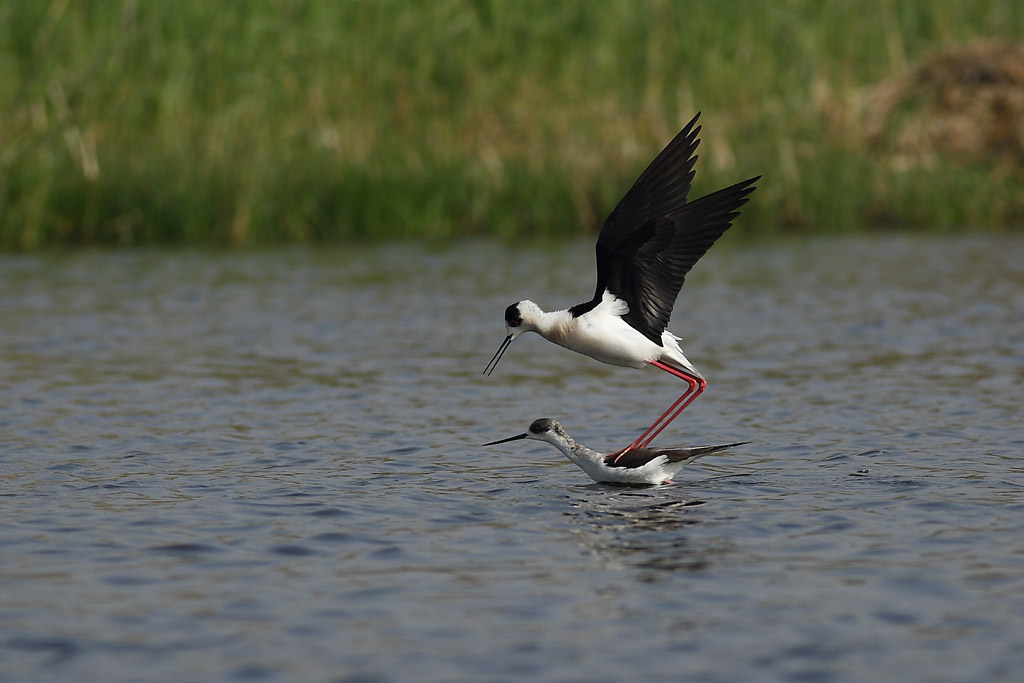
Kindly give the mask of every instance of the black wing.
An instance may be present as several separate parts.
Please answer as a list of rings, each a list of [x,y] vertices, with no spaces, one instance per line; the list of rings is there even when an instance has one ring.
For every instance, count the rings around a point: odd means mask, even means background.
[[[676,298],[690,269],[731,225],[731,221],[738,215],[737,209],[747,201],[747,195],[755,189],[752,184],[759,178],[753,178],[693,201],[671,214],[649,220],[649,238],[634,246],[625,245],[611,258],[605,287],[627,302],[630,310],[624,317],[627,322],[657,344],[661,345],[661,336],[668,324]]]
[[[697,159],[695,152],[701,140],[697,137],[702,127],[696,125],[699,112],[653,160],[623,197],[604,223],[597,243],[598,253],[614,253],[623,242],[630,240],[636,230],[651,218],[665,215],[683,206],[686,202],[694,174],[693,168]]]
[[[750,442],[738,442],[730,444],[713,446],[702,446],[687,448],[641,448],[629,450],[619,456],[611,455],[605,457],[605,464],[610,467],[633,468],[641,468],[655,458],[663,455],[668,457],[669,462],[685,462],[715,452],[743,445]]]
[[[699,113],[662,151],[632,186],[605,222],[596,246],[598,277],[594,300],[571,310],[578,316],[600,303],[605,288],[626,301],[630,309],[624,318],[633,327],[659,345],[685,276],[696,262],[728,228],[758,178],[750,179],[687,204],[687,198],[694,172],[700,127],[695,126]]]

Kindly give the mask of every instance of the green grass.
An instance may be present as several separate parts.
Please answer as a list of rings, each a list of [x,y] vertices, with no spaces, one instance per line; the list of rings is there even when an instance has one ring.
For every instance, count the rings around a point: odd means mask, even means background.
[[[694,3],[603,1],[573,3],[485,0],[384,1],[282,0],[143,2],[136,0],[8,0],[0,3],[0,247],[21,250],[53,245],[171,243],[235,245],[399,237],[562,235],[592,232],[646,163],[698,109],[704,128],[695,194],[755,175],[765,175],[736,229],[753,233],[834,232],[893,227],[951,230],[1016,228],[1024,218],[1022,169],[944,161],[922,168],[898,169],[829,121],[828,107],[943,47],[985,38],[1024,40],[1024,4],[1016,0],[947,0],[908,2],[842,0]]]

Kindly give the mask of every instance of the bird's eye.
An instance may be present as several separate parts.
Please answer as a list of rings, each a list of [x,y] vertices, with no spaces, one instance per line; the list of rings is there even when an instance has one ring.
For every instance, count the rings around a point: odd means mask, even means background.
[[[513,328],[518,327],[521,323],[521,321],[517,320],[506,320],[506,323],[508,327],[512,327]]]

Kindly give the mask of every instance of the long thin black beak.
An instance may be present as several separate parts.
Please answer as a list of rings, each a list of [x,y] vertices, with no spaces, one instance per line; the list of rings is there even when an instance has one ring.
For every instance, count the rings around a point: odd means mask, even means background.
[[[482,446],[489,446],[499,444],[516,440],[524,439],[528,437],[528,433],[523,433],[518,435],[496,441],[491,442],[483,444]]]
[[[513,339],[513,335],[509,334],[503,341],[495,354],[485,368],[483,374],[488,375],[489,376],[494,369]]]

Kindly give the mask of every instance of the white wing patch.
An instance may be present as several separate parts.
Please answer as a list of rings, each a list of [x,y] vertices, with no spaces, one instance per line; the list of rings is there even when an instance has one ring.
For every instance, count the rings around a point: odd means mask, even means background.
[[[623,316],[629,312],[629,306],[626,301],[613,295],[610,291],[606,289],[603,294],[601,303],[599,305],[601,312],[608,315]]]

